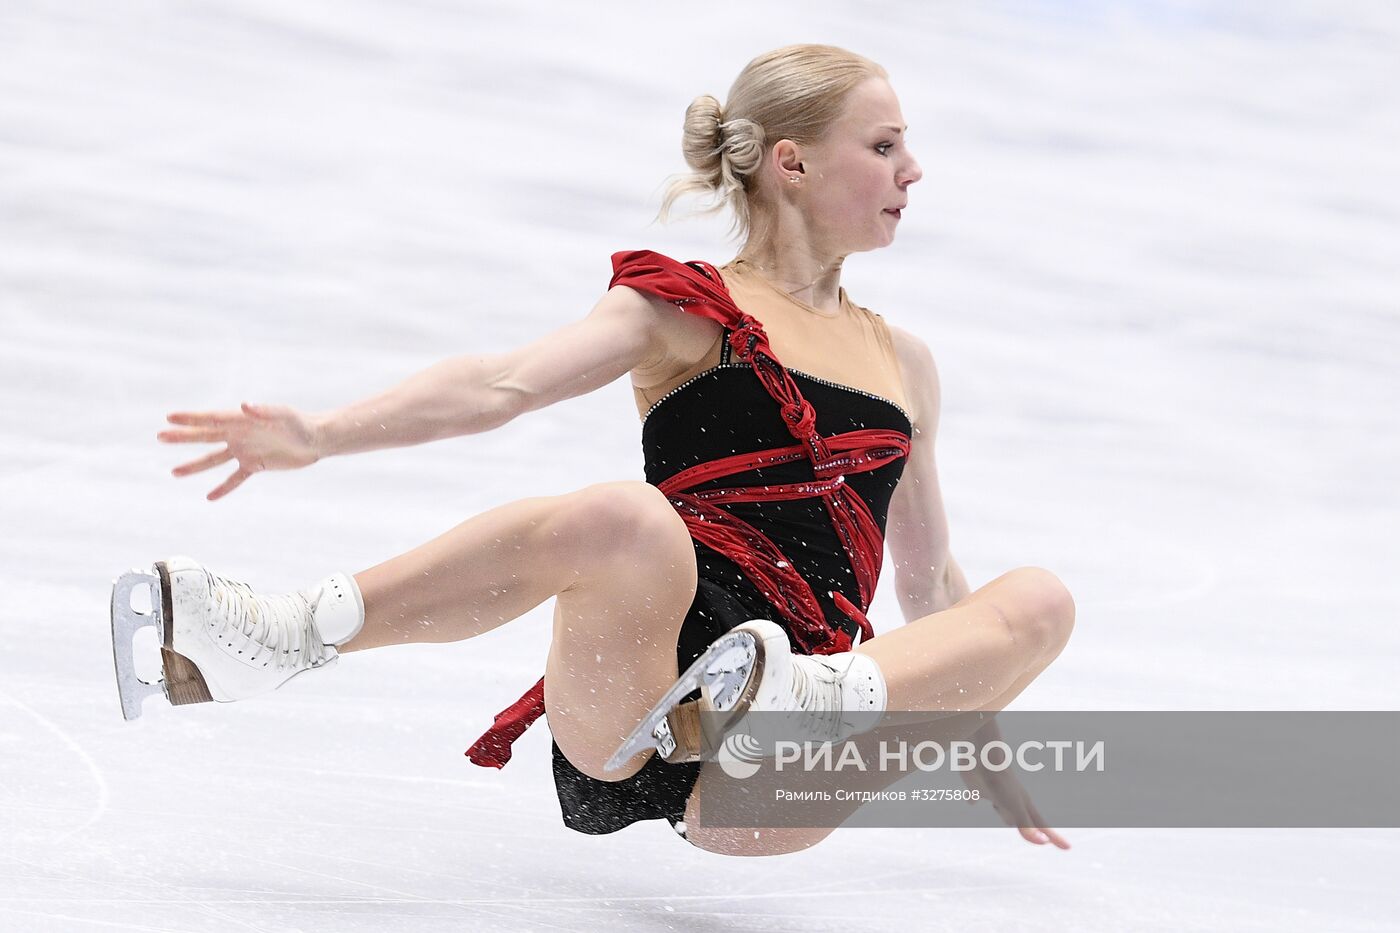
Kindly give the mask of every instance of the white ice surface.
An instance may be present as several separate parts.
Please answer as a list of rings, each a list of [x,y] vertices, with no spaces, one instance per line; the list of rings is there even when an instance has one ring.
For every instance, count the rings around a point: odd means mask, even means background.
[[[593,839],[563,829],[552,790],[545,729],[531,729],[505,772],[471,767],[461,751],[543,669],[548,607],[475,642],[359,654],[264,701],[173,710],[153,700],[137,725],[119,719],[106,631],[108,584],[120,571],[181,551],[267,590],[299,586],[332,570],[366,568],[502,501],[642,474],[636,420],[625,382],[481,435],[256,478],[220,504],[203,501],[215,478],[170,479],[181,453],[154,442],[166,411],[272,400],[319,411],[381,389],[448,353],[510,349],[584,314],[606,285],[611,251],[640,247],[722,262],[732,254],[717,220],[650,226],[662,178],[679,168],[680,115],[693,95],[723,92],[752,54],[793,41],[832,41],[867,53],[890,69],[924,170],[893,249],[850,259],[844,283],[857,300],[925,338],[938,358],[945,400],[938,452],[956,554],[975,586],[1022,563],[1053,568],[1077,595],[1078,625],[1068,650],[1016,705],[1026,709],[1396,709],[1400,497],[1400,11],[1390,2],[1257,2],[537,3],[4,0],[0,27],[0,929],[11,930],[1314,930],[1394,930],[1400,839],[1394,831],[1068,831],[1072,852],[1027,846],[1012,831],[844,830],[805,854],[737,861],[692,850],[660,822]],[[887,580],[871,614],[883,630],[900,618]]]

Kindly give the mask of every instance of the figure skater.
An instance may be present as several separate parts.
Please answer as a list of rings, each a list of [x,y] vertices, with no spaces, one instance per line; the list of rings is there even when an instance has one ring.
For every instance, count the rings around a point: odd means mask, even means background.
[[[840,282],[846,256],[890,245],[921,170],[908,145],[900,106],[882,66],[830,45],[797,45],[764,54],[745,66],[723,103],[708,95],[694,99],[684,115],[683,152],[693,172],[673,180],[660,207],[662,220],[682,195],[711,195],[710,210],[730,210],[743,246],[727,264],[683,263],[645,250],[616,253],[609,288],[586,317],[501,356],[470,354],[439,362],[384,393],[321,415],[247,402],[235,411],[172,413],[161,441],[222,446],[173,470],[184,477],[236,461],[237,469],[207,496],[219,500],[259,472],[304,468],[323,458],[482,432],[629,374],[640,418],[646,480],[601,483],[563,495],[520,499],[472,517],[429,542],[354,575],[338,572],[298,593],[267,596],[180,556],[156,564],[148,580],[159,603],[164,683],[157,689],[136,681],[114,607],[114,643],[127,716],[139,714],[142,693],[159,690],[173,703],[245,700],[349,652],[410,643],[459,641],[490,631],[553,598],[554,622],[545,675],[468,752],[479,765],[504,766],[512,739],[542,714],[552,734],[554,777],[566,826],[606,834],[639,820],[665,818],[701,849],[742,856],[806,849],[831,829],[748,830],[704,825],[702,801],[721,797],[734,780],[705,758],[714,746],[695,726],[694,711],[788,710],[806,714],[811,739],[830,742],[870,730],[887,711],[996,712],[1022,692],[1060,652],[1073,628],[1074,602],[1057,577],[1037,567],[1011,570],[972,593],[953,559],[934,459],[941,393],[933,358],[923,341],[849,299]],[[1069,847],[1045,822],[1012,772],[977,768],[966,777],[1029,842]],[[683,670],[738,646],[744,663],[705,683],[700,700],[653,710]],[[905,625],[875,637],[864,614],[874,595],[887,534]],[[643,747],[608,762],[642,721],[656,722]],[[993,718],[971,737],[978,744],[999,738]],[[115,608],[140,579],[119,580]]]

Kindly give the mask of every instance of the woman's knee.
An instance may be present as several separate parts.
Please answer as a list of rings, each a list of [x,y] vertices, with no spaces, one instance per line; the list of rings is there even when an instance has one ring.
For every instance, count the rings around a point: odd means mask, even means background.
[[[565,495],[549,531],[558,538],[559,547],[577,558],[609,561],[641,555],[655,555],[690,543],[684,523],[661,491],[648,483],[637,481],[620,481],[596,484]]]
[[[1015,613],[1016,619],[1013,623],[1015,634],[1029,637],[1036,645],[1053,656],[1058,654],[1068,641],[1075,622],[1075,603],[1067,587],[1054,573],[1039,567],[1023,567],[1011,572],[1016,584],[1020,612]]]
[[[558,711],[547,712],[551,733],[562,754],[574,768],[587,777],[602,782],[617,782],[631,778],[644,767],[650,758],[646,757],[625,763],[615,770],[608,770],[605,766],[620,741],[614,738],[600,740],[593,723],[584,725],[572,721],[572,716],[561,715]]]

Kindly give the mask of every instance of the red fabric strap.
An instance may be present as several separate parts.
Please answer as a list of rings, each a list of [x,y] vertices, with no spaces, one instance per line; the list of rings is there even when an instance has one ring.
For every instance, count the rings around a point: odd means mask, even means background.
[[[815,431],[815,410],[803,398],[795,382],[774,356],[760,322],[736,307],[718,271],[708,264],[696,263],[704,272],[654,252],[645,250],[613,254],[614,273],[609,286],[624,285],[664,298],[686,311],[718,321],[729,330],[729,342],[735,358],[750,364],[767,391],[780,404],[780,411],[790,434],[807,446],[813,460],[824,459],[827,454],[825,444]]]
[[[845,630],[829,624],[811,587],[770,539],[748,523],[712,503],[821,498],[857,580],[859,607],[837,591],[829,594],[838,609],[857,623],[862,641],[875,637],[864,609],[872,599],[883,555],[883,536],[866,503],[845,482],[846,475],[874,470],[909,453],[909,437],[898,431],[870,428],[822,438],[817,432],[815,411],[781,363],[774,357],[760,323],[734,305],[718,271],[707,263],[684,264],[648,250],[614,254],[611,286],[625,285],[667,300],[683,310],[717,321],[727,329],[734,356],[750,365],[779,410],[797,444],[717,459],[685,469],[657,484],[686,524],[692,538],[732,560],[789,626],[798,649],[808,654],[830,654],[850,650],[853,642]],[[494,724],[466,753],[475,764],[501,768],[511,757],[510,745],[544,713],[544,679],[494,719]],[[812,464],[812,481],[694,491],[697,486],[720,478],[774,465],[806,459]]]
[[[493,726],[468,749],[466,754],[473,763],[485,767],[501,768],[512,758],[511,746],[545,711],[544,698],[544,679],[543,677],[518,700],[495,717]]]

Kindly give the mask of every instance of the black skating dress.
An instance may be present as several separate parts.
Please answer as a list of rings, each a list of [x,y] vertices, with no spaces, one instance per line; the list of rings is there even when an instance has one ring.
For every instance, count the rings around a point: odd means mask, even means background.
[[[738,624],[757,618],[773,619],[786,629],[795,649],[809,654],[845,650],[855,637],[872,637],[865,615],[878,575],[889,505],[905,462],[913,426],[903,408],[885,397],[777,364],[760,325],[733,305],[716,269],[700,263],[685,265],[646,251],[615,255],[615,281],[670,298],[685,310],[718,319],[727,329],[719,362],[666,393],[648,409],[641,431],[646,481],[662,489],[691,528],[698,570],[697,590],[680,630],[677,648],[678,671],[687,668],[711,642]],[[576,769],[553,744],[553,769],[563,820],[569,828],[589,834],[611,833],[642,819],[680,820],[702,764],[669,764],[655,756],[634,776],[615,782],[595,780]],[[542,683],[497,719],[495,743],[511,741],[543,708]],[[501,765],[510,755],[477,755],[493,741],[489,732],[469,753],[479,763]]]

